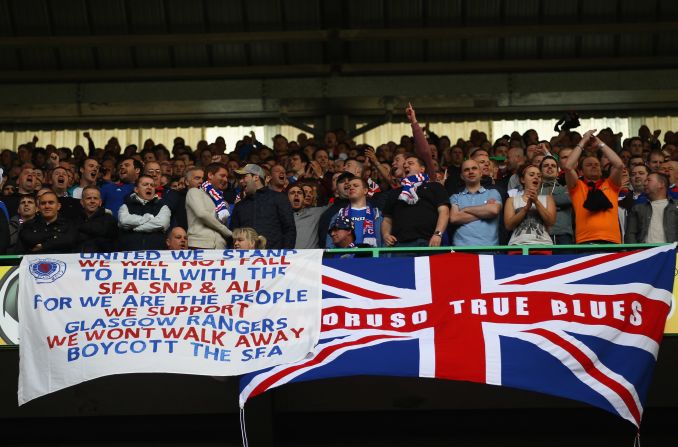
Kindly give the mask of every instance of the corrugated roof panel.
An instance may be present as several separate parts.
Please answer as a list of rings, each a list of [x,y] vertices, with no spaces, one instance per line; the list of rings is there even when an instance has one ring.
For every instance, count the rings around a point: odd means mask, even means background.
[[[584,35],[581,39],[581,57],[611,57],[615,55],[615,37],[611,35]]]
[[[98,0],[96,4],[91,4],[85,1],[84,5],[88,6],[88,13],[93,34],[98,35],[113,35],[124,34],[129,31],[129,26],[127,22],[126,12],[124,0]]]
[[[0,49],[0,69],[13,70],[19,69],[17,54],[16,50],[12,49]]]
[[[84,7],[84,3],[80,0],[60,0],[57,2],[46,2],[50,14],[52,19],[52,24],[53,34],[58,35],[86,35],[90,34],[87,16]]]
[[[244,12],[242,8],[243,3],[239,0],[205,0],[207,27],[208,31],[217,33],[222,32],[241,32],[246,30],[247,25],[244,20],[245,19]],[[248,53],[247,46],[242,44],[213,44],[210,50],[213,65],[218,66],[242,66],[248,64]]]
[[[284,45],[279,43],[257,42],[249,45],[250,51],[251,64],[256,65],[268,65],[285,64],[285,58]]]
[[[663,34],[658,37],[657,48],[657,56],[678,56],[678,32],[672,32]]]
[[[538,38],[527,36],[520,36],[518,37],[510,37],[504,39],[504,57],[508,59],[520,59],[537,58],[539,57],[538,50]]]
[[[349,61],[355,63],[376,63],[387,62],[386,51],[386,44],[382,41],[363,41],[361,42],[350,42],[348,46],[349,48]]]
[[[397,41],[392,41],[388,43],[388,58],[390,62],[422,62],[425,60],[424,43],[419,40],[408,41],[404,40],[399,40]]]
[[[133,50],[126,47],[102,47],[97,49],[97,56],[100,69],[119,69],[134,68]]]
[[[22,67],[23,69],[32,70],[48,70],[57,69],[59,64],[57,60],[56,51],[48,48],[32,48],[28,49],[20,49]]]
[[[495,38],[485,38],[481,39],[468,39],[466,45],[466,59],[471,60],[496,59],[500,59],[500,51],[501,39]]]
[[[50,24],[48,14],[43,1],[37,0],[13,0],[9,4],[12,14],[12,21],[17,35],[32,36],[45,36],[50,34]],[[48,70],[58,68],[57,53],[55,49],[45,48],[22,48],[19,50],[22,69],[32,70]]]
[[[577,56],[577,52],[576,37],[574,36],[556,35],[558,36],[545,36],[542,41],[542,57],[546,59],[557,58],[573,58]]]
[[[283,2],[283,12],[287,29],[297,29],[301,30],[318,29],[321,27],[320,18],[320,0],[287,0]]]
[[[386,0],[384,4],[387,28],[405,28],[418,27],[423,25],[423,19],[422,15],[423,9],[423,0]]]
[[[513,25],[531,23],[536,23],[539,17],[540,0],[507,0],[505,2],[504,11],[506,23]]]
[[[90,48],[64,48],[58,50],[61,69],[91,69],[96,68],[94,54]]]
[[[551,23],[554,21],[550,19],[561,20],[576,17],[578,10],[578,2],[573,1],[553,0],[542,0],[542,10],[544,19]]]
[[[172,47],[174,58],[174,65],[178,67],[200,67],[209,66],[210,64],[208,52],[208,47],[204,45],[177,45]]]
[[[206,10],[206,18],[208,25],[208,29],[212,32],[227,32],[231,31],[235,32],[245,30],[247,25],[244,21],[244,18],[241,0],[205,0]]]
[[[674,19],[678,17],[678,3],[674,0],[659,0],[659,11],[661,18],[665,20],[669,20]]]
[[[9,4],[12,14],[12,19],[16,35],[31,36],[38,36],[49,35],[49,28],[50,26],[49,19],[43,0],[11,0]]]
[[[620,0],[620,11],[622,20],[627,21],[647,20],[655,17],[657,5],[657,0],[645,0],[641,1],[635,0]]]
[[[653,51],[653,36],[646,34],[634,34],[621,34],[619,40],[619,56],[644,56],[651,55]]]
[[[130,29],[131,33],[140,34],[158,34],[167,32],[167,25],[163,0],[146,0],[144,1],[138,1],[126,2],[127,16],[130,23]]]
[[[90,35],[90,28],[87,15],[84,6],[84,2],[77,0],[62,0],[58,2],[53,2],[47,1],[45,4],[48,11],[48,15],[51,19],[52,31],[54,35],[64,35],[69,36],[78,35],[85,36]],[[57,48],[59,62],[61,69],[77,69],[96,68],[95,60],[93,50],[87,47],[75,48]]]
[[[135,50],[135,56],[138,67],[155,68],[168,68],[172,66],[171,50],[170,47],[164,46],[137,46]]]
[[[598,0],[596,1],[584,1],[581,3],[582,7],[582,19],[595,20],[593,19],[609,21],[612,19],[616,18],[617,12],[618,0]]]
[[[165,5],[165,15],[170,33],[198,33],[205,32],[205,13],[202,1],[190,0],[192,1],[180,0],[166,0]]]
[[[292,43],[286,44],[287,51],[288,63],[293,64],[320,64],[324,63],[323,44],[318,42],[316,43]]]
[[[500,23],[501,0],[475,0],[466,2],[466,23],[469,25],[491,25]]]
[[[247,58],[245,46],[237,44],[217,44],[211,46],[212,62],[215,66],[230,66],[228,65],[242,66],[247,64]]]
[[[347,12],[348,24],[348,28],[362,28],[377,27],[381,28],[385,27],[384,6],[383,0],[375,0],[371,1],[359,0],[349,0],[347,3],[348,14]]]
[[[260,26],[266,26],[268,31],[279,30],[283,30],[282,17],[282,12],[280,8],[280,2],[273,0],[249,0],[245,2],[248,21],[251,25],[250,26],[251,30],[255,30]]]
[[[8,0],[2,0],[0,3],[0,36],[11,36],[14,32],[14,28],[10,14],[10,11],[8,5]]]
[[[430,61],[438,62],[460,60],[462,56],[462,40],[428,40],[428,57]]]
[[[426,9],[427,15],[425,19],[428,26],[437,27],[454,26],[462,23],[462,0],[429,0],[424,5]]]

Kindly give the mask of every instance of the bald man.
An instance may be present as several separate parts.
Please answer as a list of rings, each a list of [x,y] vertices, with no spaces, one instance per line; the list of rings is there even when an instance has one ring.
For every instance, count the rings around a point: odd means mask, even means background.
[[[457,227],[453,240],[455,246],[493,246],[499,244],[499,216],[502,205],[502,199],[500,194],[497,190],[484,188],[481,184],[482,171],[478,162],[474,160],[467,160],[462,163],[461,170],[461,176],[465,188],[459,193],[451,196],[450,223]]]

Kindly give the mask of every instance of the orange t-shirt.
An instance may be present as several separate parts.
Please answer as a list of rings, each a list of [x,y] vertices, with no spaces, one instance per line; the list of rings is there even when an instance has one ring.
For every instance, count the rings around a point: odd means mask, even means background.
[[[619,225],[618,208],[618,199],[620,187],[615,185],[610,179],[605,179],[599,188],[612,204],[612,208],[602,211],[592,212],[583,207],[589,191],[587,184],[583,180],[579,180],[574,188],[569,190],[569,192],[575,214],[575,237],[576,243],[581,243],[589,241],[598,240],[610,241],[612,243],[621,243],[621,234]]]

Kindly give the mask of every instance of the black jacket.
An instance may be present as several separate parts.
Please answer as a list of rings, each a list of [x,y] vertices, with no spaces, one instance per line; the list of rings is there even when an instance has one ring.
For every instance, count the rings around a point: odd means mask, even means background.
[[[76,252],[77,248],[77,236],[76,225],[71,221],[60,216],[49,225],[40,214],[30,221],[24,223],[21,228],[19,235],[19,252],[26,254],[49,253],[69,253]],[[42,245],[42,249],[35,251],[31,249],[40,243]]]
[[[81,253],[88,253],[109,252],[116,251],[118,235],[118,225],[116,220],[112,215],[105,212],[104,208],[100,207],[92,216],[87,217],[84,212],[81,216],[78,227],[78,248]]]
[[[293,249],[296,241],[296,230],[293,211],[286,194],[274,191],[265,187],[260,189],[252,196],[247,197],[235,205],[231,219],[231,229],[243,227],[252,227],[261,235],[265,236],[267,240],[267,248],[279,249],[284,248]]]

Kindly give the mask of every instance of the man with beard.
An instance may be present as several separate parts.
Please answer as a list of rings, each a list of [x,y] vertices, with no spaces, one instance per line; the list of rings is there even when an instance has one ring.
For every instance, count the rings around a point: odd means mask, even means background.
[[[265,187],[265,174],[262,168],[255,164],[248,164],[241,169],[235,171],[239,178],[243,199],[236,203],[231,220],[231,228],[252,227],[259,234],[264,236],[267,240],[267,248],[277,249],[284,248],[290,249],[294,248],[296,241],[296,229],[292,209],[288,200],[284,195]]]
[[[24,223],[19,234],[19,248],[18,252],[26,254],[49,253],[67,253],[76,251],[77,233],[73,222],[58,216],[61,205],[55,193],[47,190],[38,198],[38,207],[40,214],[30,221]]]
[[[328,208],[327,206],[321,207],[305,207],[305,196],[304,191],[301,185],[297,184],[288,187],[287,192],[288,199],[294,213],[294,218],[297,235],[294,249],[308,249],[319,248],[319,238],[318,234],[319,222],[324,212]]]
[[[143,167],[142,163],[138,160],[131,158],[126,158],[120,163],[118,168],[119,182],[115,183],[108,183],[103,185],[101,189],[101,196],[104,207],[111,211],[112,215],[117,218],[119,209],[122,205],[127,197],[135,190],[135,183],[142,171]]]
[[[99,189],[96,186],[91,185],[85,186],[81,193],[81,202],[83,210],[78,227],[78,248],[81,253],[95,253],[116,251],[116,246],[118,235],[118,226],[114,217],[108,213],[101,205],[102,203]]]
[[[188,246],[192,248],[213,249],[222,249],[226,247],[227,240],[232,234],[227,225],[230,214],[229,205],[223,197],[223,191],[228,185],[228,171],[225,165],[218,163],[211,163],[205,168],[206,176],[205,181],[198,187],[189,189],[186,195],[186,210],[188,226]]]
[[[124,204],[119,208],[118,223],[120,230],[120,249],[124,251],[143,250],[162,250],[165,245],[164,235],[170,224],[171,213],[168,207],[161,202],[156,193],[153,178],[143,175],[137,179],[134,192],[127,197]]]

